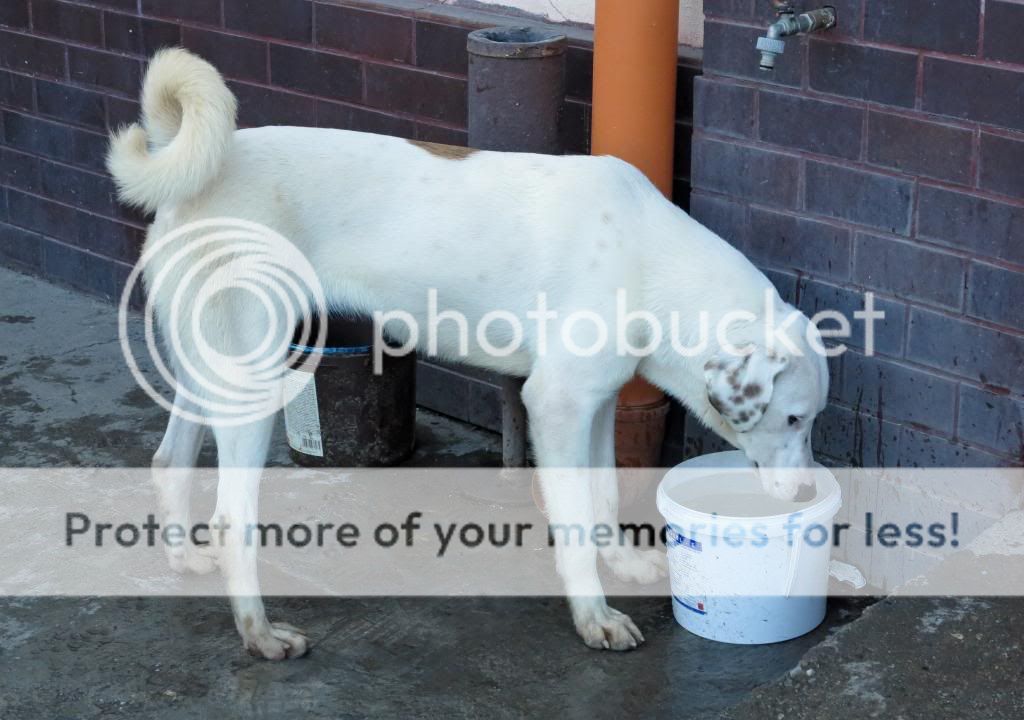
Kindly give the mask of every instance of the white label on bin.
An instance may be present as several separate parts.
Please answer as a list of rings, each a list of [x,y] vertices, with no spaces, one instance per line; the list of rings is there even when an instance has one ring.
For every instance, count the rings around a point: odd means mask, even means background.
[[[290,369],[286,371],[284,379],[286,395],[293,398],[284,408],[286,432],[290,447],[300,453],[322,458],[324,456],[315,380],[314,374]]]
[[[670,576],[673,599],[687,609],[700,614],[707,614],[706,596],[702,591],[706,586],[703,576],[699,570],[697,561],[703,550],[702,544],[695,539],[687,538],[669,527],[668,532],[668,545]]]

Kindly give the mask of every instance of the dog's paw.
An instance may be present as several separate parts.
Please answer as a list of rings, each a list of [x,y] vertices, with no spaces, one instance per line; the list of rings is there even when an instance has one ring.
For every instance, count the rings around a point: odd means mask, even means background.
[[[574,621],[577,631],[587,646],[594,649],[609,649],[617,651],[635,650],[644,641],[644,637],[629,616],[603,604],[584,612]]]
[[[243,635],[243,645],[250,654],[254,656],[276,661],[297,658],[305,655],[308,649],[308,639],[302,630],[283,622],[264,623],[265,629],[261,632],[249,632]]]
[[[612,555],[606,558],[606,563],[619,581],[643,584],[652,584],[667,575],[667,559],[665,554],[658,550],[639,551],[630,549],[630,551]]]
[[[167,548],[167,557],[170,568],[175,572],[181,574],[191,573],[201,575],[208,574],[217,569],[216,555],[214,550],[207,548],[201,548],[193,546]]]

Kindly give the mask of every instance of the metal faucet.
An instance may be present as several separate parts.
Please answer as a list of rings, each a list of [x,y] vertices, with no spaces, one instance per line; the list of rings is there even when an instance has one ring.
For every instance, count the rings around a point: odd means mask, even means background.
[[[785,46],[784,37],[814,32],[831,28],[836,25],[836,9],[829,6],[799,14],[794,10],[792,1],[786,0],[772,0],[772,4],[780,18],[768,28],[766,36],[758,38],[755,48],[761,53],[760,70],[773,71],[776,57],[784,52]]]

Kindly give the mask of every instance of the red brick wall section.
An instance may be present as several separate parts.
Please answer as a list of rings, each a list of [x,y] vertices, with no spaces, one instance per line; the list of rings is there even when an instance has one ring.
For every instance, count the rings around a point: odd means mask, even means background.
[[[160,47],[180,44],[207,58],[221,70],[240,100],[240,125],[286,124],[344,128],[454,144],[466,144],[466,34],[476,26],[507,23],[509,19],[447,9],[441,13],[415,9],[425,3],[286,0],[5,0],[0,6],[0,154],[0,260],[108,297],[115,296],[139,250],[146,218],[118,206],[103,166],[107,130],[138,118],[137,96],[146,58]],[[568,95],[565,107],[565,145],[568,152],[588,152],[592,52],[585,41],[575,41],[568,55]],[[696,66],[691,62],[682,65],[677,197],[688,204],[690,101]]]
[[[784,294],[804,310],[859,307],[861,291],[875,290],[888,317],[878,336],[876,358],[853,352],[833,364],[832,403],[815,432],[818,451],[836,462],[864,465],[1020,465],[1024,454],[1024,45],[1024,3],[1004,0],[831,0],[838,10],[837,30],[801,42],[790,40],[774,74],[759,72],[754,42],[772,19],[768,0],[706,0],[704,75],[695,86],[692,213],[768,268]]]
[[[407,0],[97,0],[1,0],[0,11],[0,261],[108,298],[117,298],[142,243],[146,218],[119,206],[103,166],[107,130],[138,119],[137,97],[146,59],[161,46],[182,45],[211,60],[227,78],[240,103],[241,126],[280,124],[344,128],[460,145],[466,143],[467,33],[476,27],[514,23],[514,19]],[[500,426],[499,392],[492,377],[421,364],[419,400],[430,407],[495,430]],[[592,54],[586,35],[574,30],[568,54],[567,95],[564,111],[564,143],[567,153],[588,153]],[[692,86],[700,64],[691,59],[680,63],[676,200],[688,207]]]

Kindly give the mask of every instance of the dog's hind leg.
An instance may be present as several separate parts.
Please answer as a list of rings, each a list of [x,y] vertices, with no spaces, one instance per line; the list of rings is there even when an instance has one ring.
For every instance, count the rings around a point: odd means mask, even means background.
[[[307,639],[303,633],[290,625],[268,622],[260,592],[257,571],[257,533],[258,501],[260,480],[275,419],[271,417],[235,427],[219,426],[214,428],[219,460],[219,478],[216,507],[211,524],[211,536],[217,536],[218,564],[222,572],[231,601],[236,626],[246,648],[250,653],[274,660],[303,656],[307,649]]]
[[[205,434],[205,426],[187,417],[200,415],[198,408],[179,391],[176,396],[164,437],[152,460],[152,479],[158,491],[163,527],[177,526],[186,530],[184,542],[177,544],[164,544],[170,567],[177,572],[192,572],[204,574],[217,568],[214,559],[191,543],[190,494],[195,467]]]
[[[634,649],[644,638],[630,617],[607,606],[597,568],[597,549],[592,539],[595,520],[589,466],[593,416],[608,398],[564,384],[571,373],[553,372],[546,376],[543,370],[535,370],[524,387],[523,396],[528,411],[531,436],[540,471],[541,484],[555,546],[557,568],[563,579],[575,627],[588,647],[621,650]]]
[[[615,460],[615,420],[616,398],[605,402],[595,415],[592,431],[591,450],[591,463],[594,470],[591,482],[594,506],[595,521],[598,525],[616,528],[616,542],[602,544],[600,551],[602,558],[619,580],[648,584],[656,581],[667,574],[666,556],[662,551],[655,549],[640,551],[629,543],[619,528],[619,480]]]

